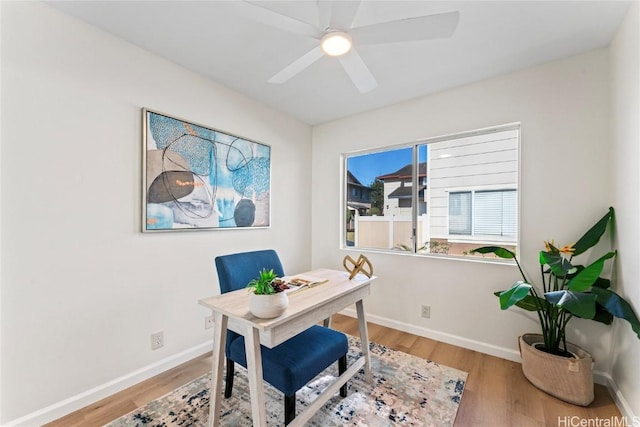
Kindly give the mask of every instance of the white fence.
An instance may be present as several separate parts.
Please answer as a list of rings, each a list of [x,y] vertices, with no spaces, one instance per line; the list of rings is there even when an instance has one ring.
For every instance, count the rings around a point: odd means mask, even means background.
[[[412,235],[412,222],[410,217],[406,216],[362,216],[356,215],[354,221],[354,243],[355,247],[386,249],[399,248],[413,248]],[[420,216],[417,225],[418,247],[429,241],[429,217],[425,214]]]

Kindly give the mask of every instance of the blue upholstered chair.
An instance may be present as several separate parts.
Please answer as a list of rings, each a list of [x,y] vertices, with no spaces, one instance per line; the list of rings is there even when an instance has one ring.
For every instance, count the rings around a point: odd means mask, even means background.
[[[343,333],[317,325],[315,325],[271,349],[261,346],[261,354],[264,380],[269,383],[284,394],[284,403],[285,425],[289,424],[295,417],[296,392],[331,364],[337,361],[340,375],[346,370],[346,354],[348,350],[347,338]],[[218,275],[221,293],[225,293],[246,287],[247,283],[258,275],[263,268],[272,269],[280,278],[285,274],[280,260],[275,250],[261,250],[215,257],[215,262]],[[244,337],[228,329],[225,352],[227,361],[226,380],[224,398],[231,397],[234,373],[234,362],[247,367]],[[340,397],[345,397],[347,393],[346,384],[340,388]]]

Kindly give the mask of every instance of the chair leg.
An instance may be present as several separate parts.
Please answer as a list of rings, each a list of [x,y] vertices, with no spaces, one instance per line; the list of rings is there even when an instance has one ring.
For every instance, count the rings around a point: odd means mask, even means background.
[[[347,367],[347,358],[346,353],[345,355],[340,358],[339,357],[338,363],[339,375],[341,375],[346,371]],[[344,398],[345,397],[347,396],[347,383],[345,383],[340,389],[340,396]]]
[[[292,422],[295,417],[296,394],[295,393],[289,396],[285,395],[284,400],[284,408],[285,422],[285,426]]]
[[[234,372],[234,361],[228,358],[227,359],[227,367],[226,372],[225,387],[224,396],[225,398],[229,398],[231,396],[233,384]]]

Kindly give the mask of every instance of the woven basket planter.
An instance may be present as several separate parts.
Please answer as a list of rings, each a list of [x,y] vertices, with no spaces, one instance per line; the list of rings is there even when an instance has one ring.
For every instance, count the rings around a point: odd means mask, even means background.
[[[523,372],[525,376],[534,386],[559,399],[576,405],[587,406],[594,400],[593,366],[593,358],[588,352],[573,344],[567,343],[568,351],[575,355],[575,359],[550,354],[535,348],[534,344],[544,342],[541,334],[525,334],[519,338],[519,342]]]

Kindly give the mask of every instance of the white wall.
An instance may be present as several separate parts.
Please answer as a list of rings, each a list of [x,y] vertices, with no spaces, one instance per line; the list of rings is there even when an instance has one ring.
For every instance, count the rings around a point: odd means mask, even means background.
[[[313,231],[313,266],[339,266],[343,257],[353,251],[339,249],[340,231],[336,225],[340,223],[340,153],[368,149],[464,131],[517,122],[521,122],[521,179],[520,252],[524,267],[538,281],[538,255],[544,240],[554,238],[561,244],[573,242],[604,214],[612,202],[610,191],[610,146],[608,50],[602,49],[562,60],[317,126],[313,130]],[[518,334],[539,330],[537,320],[519,310],[500,311],[494,291],[507,288],[520,277],[515,266],[398,254],[368,253],[378,278],[365,305],[372,320],[502,356],[516,358]],[[605,370],[611,337],[610,328],[579,319],[574,321],[569,339],[592,350],[597,362],[596,369]],[[431,319],[420,318],[420,308],[422,304],[431,305]]]
[[[271,246],[279,250],[288,271],[315,266],[340,267],[344,252],[340,248],[340,153],[513,122],[522,122],[521,253],[526,269],[537,279],[537,254],[545,238],[569,244],[614,203],[618,212],[618,288],[638,306],[638,159],[638,4],[634,5],[612,49],[613,76],[609,75],[609,50],[600,50],[318,126],[313,131],[313,146],[309,127],[39,3],[0,2],[1,44],[1,234],[0,425],[44,408],[46,417],[55,413],[46,406],[82,404],[78,393],[106,391],[163,366],[203,350],[209,340],[202,323],[206,313],[195,301],[218,291],[213,259],[216,254]],[[272,228],[267,230],[147,234],[139,233],[140,200],[141,126],[140,108],[145,106],[273,145]],[[508,357],[516,357],[516,335],[537,329],[537,322],[516,310],[501,312],[492,292],[507,286],[519,276],[512,266],[403,255],[369,253],[379,279],[366,306],[372,320]],[[616,357],[610,366],[623,398],[637,415],[640,380],[636,366],[640,353],[637,340],[626,324],[619,324],[615,335]],[[610,328],[578,320],[570,338],[594,352],[599,370],[608,370]],[[153,353],[149,349],[149,333],[164,329],[167,346]],[[420,304],[432,304],[432,319],[419,318]],[[609,81],[613,88],[614,119],[610,121]],[[312,204],[313,219],[302,209],[289,209]],[[611,180],[614,188],[625,191],[611,195]]]
[[[399,208],[399,198],[390,198],[387,196],[401,186],[402,182],[400,181],[388,181],[383,183],[383,198],[384,202],[383,211],[383,215],[388,216],[398,215],[399,216],[405,214],[411,215],[411,209],[403,208]]]
[[[44,4],[27,2],[1,2],[2,48],[2,153],[1,270],[2,424],[55,404],[71,408],[79,394],[87,392],[93,397],[123,385],[122,377],[134,380],[207,349],[209,333],[203,329],[206,312],[196,300],[219,292],[213,259],[218,254],[269,247],[278,249],[287,270],[299,271],[310,267],[310,178],[311,132],[310,127],[123,41],[73,19]],[[140,234],[141,176],[141,107],[147,107],[272,145],[272,225],[271,229]],[[150,334],[164,329],[166,346],[158,351],[150,351]],[[36,417],[21,423],[34,426]]]
[[[612,173],[617,225],[617,246],[619,250],[618,263],[617,289],[634,306],[636,313],[640,315],[640,287],[637,282],[640,277],[640,228],[639,222],[640,202],[640,123],[638,119],[640,115],[640,9],[638,1],[633,3],[610,48],[612,71],[612,125],[613,137],[611,141],[612,153]],[[640,358],[640,341],[627,324],[619,322],[615,328],[614,343],[615,356],[611,360],[612,375],[624,400],[620,406],[630,416],[640,416],[640,370],[637,365]]]

